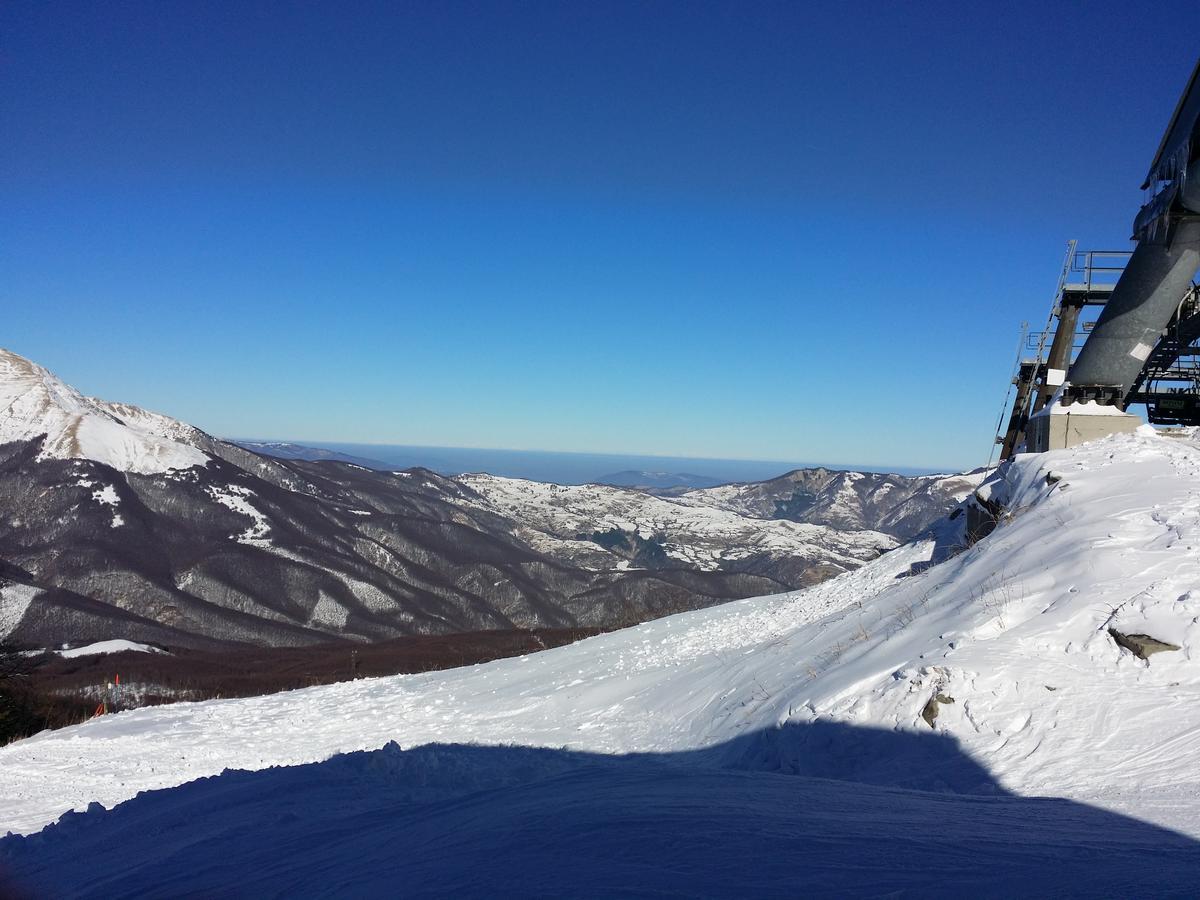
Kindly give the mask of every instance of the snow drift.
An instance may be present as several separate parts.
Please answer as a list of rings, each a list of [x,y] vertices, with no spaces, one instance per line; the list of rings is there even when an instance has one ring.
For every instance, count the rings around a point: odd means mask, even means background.
[[[154,794],[107,813],[97,805],[31,842],[12,838],[2,846],[18,876],[102,894],[100,876],[72,870],[66,862],[91,836],[152,824],[232,848],[239,834],[238,859],[224,877],[283,852],[275,841],[242,829],[229,803],[245,803],[246,822],[310,820],[304,834],[324,833],[341,851],[326,851],[306,890],[372,886],[365,880],[385,845],[409,875],[428,862],[425,842],[441,833],[468,867],[508,845],[494,831],[508,817],[524,826],[559,815],[615,853],[642,840],[692,858],[680,848],[690,816],[700,835],[698,847],[719,833],[737,844],[737,832],[767,835],[762,851],[796,854],[748,876],[747,893],[785,893],[805,884],[832,891],[842,875],[860,890],[1012,893],[1012,886],[990,881],[1006,871],[1037,878],[1021,892],[1051,893],[1121,890],[1185,894],[1200,858],[1200,447],[1195,438],[1161,438],[1147,430],[1053,453],[1019,456],[981,490],[1004,510],[993,534],[968,547],[958,515],[930,539],[906,545],[851,573],[796,592],[671,617],[564,648],[463,670],[374,679],[240,701],[215,701],[125,712],[0,750],[0,827],[31,833],[66,811],[91,804],[116,805],[145,790],[171,788],[228,769],[251,771]],[[387,809],[341,808],[335,768],[353,765],[384,780],[408,830],[353,844],[367,820],[383,828]],[[465,747],[409,758],[403,750],[428,743],[556,749],[505,760],[503,778]],[[528,847],[514,857],[569,877],[571,836]],[[140,884],[155,885],[172,861],[191,857],[169,842],[161,858],[148,859]],[[254,774],[395,743],[385,754]],[[1117,637],[1150,637],[1163,646],[1145,659]],[[275,779],[289,779],[294,809],[271,792]],[[614,796],[643,797],[642,806],[604,807]],[[652,888],[691,883],[669,871]],[[597,765],[612,777],[585,787]],[[1010,854],[1005,842],[1043,841]],[[455,778],[442,778],[438,765],[455,766]]]

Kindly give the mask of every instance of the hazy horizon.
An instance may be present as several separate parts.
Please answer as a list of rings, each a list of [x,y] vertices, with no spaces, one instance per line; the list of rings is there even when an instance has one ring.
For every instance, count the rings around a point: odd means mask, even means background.
[[[625,471],[638,471],[692,475],[718,479],[724,482],[768,480],[798,468],[816,468],[911,475],[950,473],[947,469],[868,465],[826,461],[764,460],[542,450],[530,450],[341,442],[239,437],[227,439],[235,442],[280,443],[333,451],[403,468],[419,466],[447,475],[477,472],[531,480],[569,484],[586,483]]]

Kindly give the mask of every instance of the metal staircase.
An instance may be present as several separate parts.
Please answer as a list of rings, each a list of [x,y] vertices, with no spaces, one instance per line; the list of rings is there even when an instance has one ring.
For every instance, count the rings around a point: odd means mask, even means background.
[[[1072,446],[1083,441],[1135,429],[1139,419],[1126,411],[1131,404],[1145,405],[1151,424],[1200,425],[1200,295],[1194,282],[1200,269],[1200,64],[1197,60],[1141,187],[1149,193],[1133,222],[1134,251],[1080,251],[1071,242],[1046,331],[1028,337],[1026,344],[1036,340],[1036,353],[1032,359],[1019,359],[1013,385],[1017,390],[1006,429],[995,438],[1002,447],[1002,460],[1010,457],[1023,442],[1042,450]],[[1093,404],[1087,426],[1070,419],[1078,403]],[[1061,390],[1061,401],[1030,429],[1031,418]],[[1093,306],[1101,311],[1093,318],[1088,312]],[[1087,339],[1077,348],[1081,330]]]
[[[1127,403],[1145,404],[1150,423],[1169,425],[1200,425],[1200,288],[1194,285],[1181,303],[1163,336],[1152,352],[1127,399]]]

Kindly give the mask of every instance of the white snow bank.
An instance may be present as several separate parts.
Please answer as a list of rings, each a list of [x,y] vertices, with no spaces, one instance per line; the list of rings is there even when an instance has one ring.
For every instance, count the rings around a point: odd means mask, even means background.
[[[1070,384],[1064,384],[1058,388],[1049,401],[1037,412],[1033,414],[1032,418],[1063,415],[1083,416],[1126,417],[1132,415],[1112,405],[1089,400],[1077,401],[1065,405],[1062,401],[1066,390]]]
[[[54,651],[59,655],[65,658],[75,658],[87,656],[117,653],[127,651],[131,651],[151,653],[161,653],[159,649],[152,646],[123,639],[112,639],[74,648]]]
[[[1048,454],[1019,456],[991,494],[1009,509],[994,534],[937,566],[920,571],[936,548],[932,541],[902,547],[855,571],[801,592],[743,601],[668,618],[539,654],[453,671],[356,681],[264,697],[141,709],[28,739],[0,750],[0,830],[29,831],[93,800],[111,806],[145,789],[168,787],[230,768],[254,770],[326,759],[333,753],[380,747],[393,739],[408,748],[434,741],[548,747],[603,753],[704,751],[715,765],[740,736],[833,723],[893,733],[947,736],[1002,790],[1072,799],[1200,835],[1200,685],[1196,581],[1200,566],[1200,447],[1195,442],[1131,433]],[[753,750],[778,771],[808,772],[807,747],[772,737]],[[1163,637],[1183,648],[1141,660],[1115,645],[1108,628]],[[824,754],[842,760],[844,781],[869,781],[878,754],[845,751]],[[938,694],[944,698],[932,729],[921,715]],[[939,555],[952,550],[953,532],[944,528]]]
[[[120,504],[120,499],[113,485],[106,485],[101,489],[93,491],[92,496],[93,500],[102,505],[106,505],[115,507]]]

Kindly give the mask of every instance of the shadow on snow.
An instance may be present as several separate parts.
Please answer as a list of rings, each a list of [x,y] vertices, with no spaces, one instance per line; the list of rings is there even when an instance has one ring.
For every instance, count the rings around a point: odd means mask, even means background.
[[[820,721],[755,732],[705,750],[613,756],[553,749],[435,745],[344,754],[321,763],[251,772],[231,771],[174,788],[142,794],[114,809],[67,815],[38,835],[0,840],[0,861],[14,885],[32,896],[595,896],[971,896],[1191,895],[1200,869],[1200,844],[1175,832],[1068,800],[1019,797],[1006,792],[947,736],[878,730]]]

